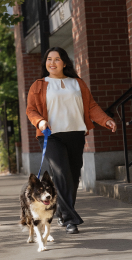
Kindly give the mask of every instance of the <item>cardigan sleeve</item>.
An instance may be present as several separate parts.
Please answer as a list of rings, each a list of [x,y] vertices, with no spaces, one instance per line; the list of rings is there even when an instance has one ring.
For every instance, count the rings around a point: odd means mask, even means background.
[[[28,117],[28,118],[33,125],[37,128],[38,128],[38,124],[41,120],[45,120],[44,119],[39,113],[36,105],[34,92],[33,89],[36,83],[35,81],[30,88],[27,99],[27,106],[26,113]]]

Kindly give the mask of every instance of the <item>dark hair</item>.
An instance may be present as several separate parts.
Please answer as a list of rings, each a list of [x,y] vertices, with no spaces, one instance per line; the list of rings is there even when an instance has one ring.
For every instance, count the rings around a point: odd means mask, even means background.
[[[65,76],[73,78],[79,78],[79,77],[76,72],[73,66],[73,64],[68,55],[66,51],[63,49],[59,47],[53,47],[49,49],[46,52],[42,61],[41,68],[41,78],[48,76],[49,76],[49,73],[46,68],[46,61],[49,53],[53,51],[55,51],[59,53],[60,57],[62,60],[66,65],[66,67],[64,67],[63,72]]]

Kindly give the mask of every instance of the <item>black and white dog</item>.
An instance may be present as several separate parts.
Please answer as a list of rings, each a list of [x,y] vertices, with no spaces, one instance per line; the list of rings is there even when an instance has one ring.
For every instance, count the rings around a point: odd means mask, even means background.
[[[43,176],[41,180],[41,182],[34,174],[30,174],[30,176],[28,182],[22,188],[20,196],[21,210],[22,210],[21,215],[21,220],[20,222],[23,226],[26,225],[29,227],[29,237],[27,241],[29,243],[35,242],[34,241],[34,230],[35,232],[37,237],[37,241],[39,244],[38,252],[44,251],[46,248],[47,241],[52,241],[54,240],[52,236],[50,236],[50,227],[53,217],[54,214],[56,210],[56,197],[57,197],[53,182],[52,181],[47,171],[46,171]]]

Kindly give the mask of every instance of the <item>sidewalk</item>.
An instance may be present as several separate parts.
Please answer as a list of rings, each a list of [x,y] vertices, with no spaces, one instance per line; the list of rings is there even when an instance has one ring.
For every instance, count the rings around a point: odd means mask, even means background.
[[[38,246],[36,243],[32,244],[27,244],[26,241],[28,237],[28,232],[22,232],[18,224],[20,212],[19,195],[22,185],[27,181],[27,177],[20,175],[13,175],[9,176],[1,176],[0,179],[0,259],[5,260],[75,260],[84,260],[88,259],[93,260],[132,260],[132,208],[131,204],[124,203],[119,200],[115,200],[93,195],[80,189],[78,191],[76,210],[84,220],[84,224],[80,225],[79,228],[80,233],[75,235],[66,234],[65,229],[57,226],[57,219],[55,217],[51,226],[51,233],[56,241],[52,242],[48,242],[47,251],[39,253],[37,251]]]

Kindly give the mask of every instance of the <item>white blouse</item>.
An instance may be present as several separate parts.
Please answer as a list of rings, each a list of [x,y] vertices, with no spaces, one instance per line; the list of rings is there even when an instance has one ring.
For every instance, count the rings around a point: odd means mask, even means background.
[[[46,100],[47,104],[48,120],[49,124],[51,125],[52,133],[72,131],[85,131],[86,133],[87,129],[86,126],[84,122],[84,111],[82,97],[80,88],[78,82],[75,78],[71,78],[67,77],[68,78],[59,79],[47,77],[45,77],[45,81],[49,82],[47,89]],[[62,81],[65,87],[66,88],[62,88],[61,81]]]

